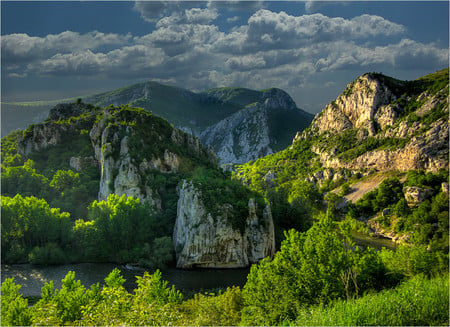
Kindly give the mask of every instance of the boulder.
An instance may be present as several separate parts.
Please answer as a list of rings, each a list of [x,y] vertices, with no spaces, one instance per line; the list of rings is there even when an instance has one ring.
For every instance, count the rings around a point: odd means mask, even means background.
[[[403,189],[404,196],[407,202],[409,207],[414,207],[418,205],[426,199],[432,196],[433,192],[433,190],[432,189],[424,188],[413,186],[408,186]]]

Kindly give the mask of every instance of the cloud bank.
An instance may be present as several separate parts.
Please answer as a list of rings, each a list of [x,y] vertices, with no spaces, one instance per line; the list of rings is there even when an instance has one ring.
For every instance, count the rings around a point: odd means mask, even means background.
[[[432,43],[423,43],[408,38],[406,27],[379,16],[366,14],[348,19],[340,17],[330,17],[317,13],[296,16],[263,9],[263,3],[258,1],[246,3],[247,8],[257,8],[244,24],[224,32],[216,23],[224,4],[215,2],[197,4],[183,1],[159,2],[137,2],[134,6],[144,20],[155,26],[152,32],[142,36],[111,34],[95,31],[84,34],[68,31],[59,34],[37,37],[24,34],[12,34],[3,36],[1,42],[2,60],[10,77],[21,78],[30,74],[50,76],[91,76],[122,79],[141,79],[167,81],[193,89],[205,89],[210,87],[236,85],[257,88],[275,86],[287,89],[297,88],[310,76],[317,73],[332,72],[349,69],[393,69],[428,68],[447,64],[449,51]],[[243,8],[233,1],[227,10],[232,12],[233,8]],[[232,15],[227,21],[236,22],[238,16]]]

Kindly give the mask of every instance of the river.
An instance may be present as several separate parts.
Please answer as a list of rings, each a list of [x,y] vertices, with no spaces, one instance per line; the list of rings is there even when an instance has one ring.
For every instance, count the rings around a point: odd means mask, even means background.
[[[367,247],[372,247],[376,249],[377,250],[381,250],[383,247],[391,250],[395,250],[397,246],[395,242],[388,238],[382,237],[376,237],[370,236],[366,234],[353,231],[351,235],[355,244],[360,246]]]
[[[79,263],[51,266],[37,266],[29,264],[1,265],[1,279],[2,283],[7,278],[14,277],[16,283],[23,287],[19,290],[25,297],[36,296],[40,296],[42,287],[46,282],[53,281],[56,288],[61,288],[61,281],[69,271],[75,271],[75,278],[88,288],[93,284],[97,283],[104,284],[104,278],[115,268],[120,269],[123,277],[127,280],[124,284],[125,288],[130,292],[137,287],[135,282],[136,280],[135,276],[143,276],[144,270],[130,270],[121,265],[109,263]],[[169,284],[174,286],[185,294],[193,295],[191,293],[217,288],[224,288],[235,285],[241,287],[245,284],[250,268],[236,269],[204,269],[186,270],[171,268],[162,270],[162,279],[167,280]],[[397,247],[390,239],[372,237],[361,233],[351,233],[356,244],[365,247],[369,246],[379,250],[383,247],[393,250]]]
[[[124,287],[130,292],[137,287],[135,281],[135,276],[143,276],[144,270],[129,270],[121,265],[106,263],[80,263],[78,264],[70,264],[51,266],[37,266],[29,264],[1,265],[1,279],[2,283],[7,278],[14,277],[15,283],[21,285],[20,293],[27,297],[34,296],[40,296],[42,286],[47,282],[53,280],[55,287],[59,289],[61,286],[61,281],[69,271],[75,271],[75,279],[80,280],[83,285],[88,288],[93,284],[97,283],[104,284],[104,278],[115,268],[120,269],[122,275],[126,280]],[[225,288],[229,286],[244,286],[249,272],[249,268],[239,269],[207,269],[185,270],[172,268],[162,269],[162,279],[166,280],[184,293],[191,293],[216,288]]]

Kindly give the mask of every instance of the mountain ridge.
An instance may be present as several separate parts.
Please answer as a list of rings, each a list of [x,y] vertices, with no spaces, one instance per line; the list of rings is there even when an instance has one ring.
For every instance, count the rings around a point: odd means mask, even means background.
[[[135,84],[114,90],[80,98],[85,102],[102,107],[110,105],[116,106],[126,104],[136,107],[141,107],[155,114],[168,120],[180,129],[200,138],[205,145],[212,145],[208,142],[209,136],[202,139],[202,135],[207,129],[210,136],[212,132],[212,127],[222,122],[250,106],[260,113],[260,118],[265,120],[264,127],[269,129],[263,143],[256,143],[250,138],[244,135],[241,142],[233,140],[244,132],[237,128],[243,121],[236,121],[237,125],[228,126],[225,135],[225,131],[213,137],[231,140],[228,144],[221,143],[214,148],[216,153],[232,153],[220,158],[221,164],[229,164],[242,163],[282,149],[288,145],[297,131],[306,128],[314,116],[296,107],[291,97],[284,91],[274,88],[258,91],[245,88],[235,87],[216,88],[197,93],[181,88],[150,81]],[[12,128],[13,122],[23,119],[24,114],[18,114],[18,109],[9,104],[2,113],[3,117],[2,121],[7,128],[1,132],[5,133]],[[32,121],[42,120],[46,113],[45,103],[39,102],[37,107],[29,107],[38,113]],[[253,126],[253,129],[261,130],[261,126]],[[266,151],[260,150],[267,147]],[[245,140],[245,144],[240,144]]]

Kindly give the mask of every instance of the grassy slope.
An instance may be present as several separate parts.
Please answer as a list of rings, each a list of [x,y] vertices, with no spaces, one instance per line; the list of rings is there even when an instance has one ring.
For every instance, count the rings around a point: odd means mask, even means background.
[[[354,300],[344,301],[340,300],[328,306],[321,306],[305,309],[297,318],[293,325],[314,326],[366,326],[377,325],[386,326],[437,325],[448,326],[449,322],[449,276],[445,275],[434,279],[428,280],[422,277],[416,277],[405,282],[397,288],[374,294],[369,294]]]

